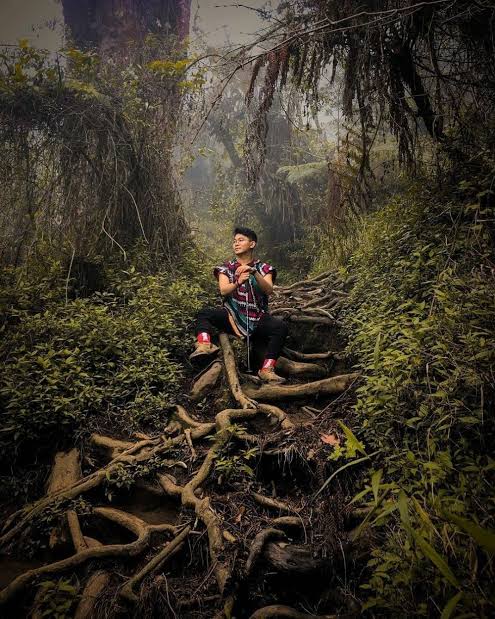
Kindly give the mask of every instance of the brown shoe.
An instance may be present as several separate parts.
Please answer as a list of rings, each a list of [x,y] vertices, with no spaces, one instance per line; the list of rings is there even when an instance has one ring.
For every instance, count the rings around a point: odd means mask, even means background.
[[[215,354],[219,349],[219,347],[211,343],[205,342],[199,343],[201,342],[195,342],[195,351],[189,355],[189,359],[192,360],[196,358]]]
[[[276,374],[273,366],[268,368],[260,369],[258,373],[258,377],[265,383],[272,384],[278,384],[285,383],[286,379]]]

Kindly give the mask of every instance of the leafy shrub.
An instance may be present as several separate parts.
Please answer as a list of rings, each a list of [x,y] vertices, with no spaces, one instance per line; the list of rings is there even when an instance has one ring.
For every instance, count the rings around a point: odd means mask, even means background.
[[[17,302],[8,304],[4,326],[5,336],[0,344],[0,356],[4,369],[0,379],[0,403],[3,409],[3,454],[9,456],[34,443],[52,448],[75,433],[111,424],[113,429],[125,431],[146,423],[156,429],[164,423],[167,411],[179,393],[183,372],[180,365],[191,343],[190,328],[195,314],[208,298],[201,284],[205,281],[203,269],[195,267],[195,257],[190,254],[178,275],[165,271],[152,275],[137,271],[132,267],[124,272],[115,268],[108,275],[109,291],[95,294],[89,298],[65,301],[61,298],[28,303],[40,285],[19,276],[17,297],[11,292],[15,285],[11,282],[8,295]],[[6,327],[14,315],[17,323]]]
[[[367,521],[381,533],[369,564],[371,576],[365,587],[369,594],[366,606],[396,616],[451,616],[460,612],[463,617],[484,617],[494,612],[492,557],[495,547],[493,488],[495,464],[490,454],[494,438],[495,305],[493,263],[493,203],[486,199],[486,192],[461,184],[459,193],[451,199],[417,187],[399,196],[367,220],[359,245],[350,262],[349,270],[357,279],[346,311],[345,326],[350,339],[349,349],[356,357],[365,379],[358,391],[356,411],[362,425],[358,433],[370,451],[378,451],[369,483],[354,501],[368,500],[373,510]]]

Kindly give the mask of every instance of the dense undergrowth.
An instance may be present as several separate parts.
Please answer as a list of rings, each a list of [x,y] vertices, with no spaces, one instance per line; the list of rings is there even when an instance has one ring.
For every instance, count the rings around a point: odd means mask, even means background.
[[[104,269],[102,290],[84,298],[71,298],[72,278],[67,283],[67,267],[53,261],[47,269],[33,266],[20,269],[3,269],[1,275],[1,327],[0,358],[3,369],[0,379],[0,401],[2,412],[1,452],[3,462],[31,464],[46,453],[50,457],[56,449],[68,445],[95,429],[107,427],[115,434],[128,435],[132,430],[162,427],[183,383],[183,361],[191,341],[190,326],[195,314],[211,292],[206,286],[212,278],[206,276],[200,256],[188,251],[173,273],[170,268],[151,273],[138,264],[112,265]],[[11,495],[11,484],[24,486],[12,477],[3,484]]]
[[[344,321],[350,350],[365,378],[357,391],[355,427],[371,458],[370,475],[353,502],[372,508],[361,530],[371,527],[377,537],[364,590],[366,606],[373,614],[397,616],[493,617],[495,602],[493,594],[495,539],[493,525],[495,510],[493,495],[495,463],[490,456],[495,435],[494,419],[495,319],[494,223],[493,193],[486,182],[461,182],[449,195],[425,188],[434,184],[428,180],[409,188],[366,219],[347,270],[356,278]]]

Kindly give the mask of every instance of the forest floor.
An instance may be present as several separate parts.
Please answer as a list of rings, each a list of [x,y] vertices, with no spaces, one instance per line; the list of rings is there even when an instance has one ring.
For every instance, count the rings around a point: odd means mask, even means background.
[[[4,616],[50,616],[48,589],[65,587],[67,601],[55,612],[60,617],[230,617],[258,619],[272,617],[350,617],[359,615],[359,604],[353,589],[369,553],[366,538],[355,534],[365,514],[348,504],[354,493],[352,474],[334,458],[342,444],[342,424],[350,417],[358,375],[350,371],[339,332],[339,312],[347,289],[335,273],[328,272],[285,288],[278,287],[270,305],[272,314],[284,317],[291,325],[289,343],[276,369],[288,378],[285,385],[261,385],[255,374],[245,373],[245,347],[220,333],[221,354],[195,375],[167,427],[155,434],[136,433],[132,438],[115,437],[110,427],[92,435],[87,445],[56,454],[46,495],[10,515],[3,528],[0,544],[9,557],[2,560],[9,578],[0,594]],[[22,544],[43,522],[50,530],[49,551],[37,562],[23,560]],[[251,360],[256,368],[262,351],[254,349]]]

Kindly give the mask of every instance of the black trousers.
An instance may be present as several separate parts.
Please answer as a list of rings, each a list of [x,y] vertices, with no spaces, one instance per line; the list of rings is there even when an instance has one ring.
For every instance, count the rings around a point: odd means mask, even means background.
[[[268,314],[263,314],[251,337],[254,341],[259,339],[267,342],[267,347],[266,358],[277,359],[280,355],[288,332],[288,328],[285,322],[279,318],[273,317]],[[198,313],[195,330],[196,335],[203,332],[212,333],[212,327],[229,334],[235,334],[230,323],[227,310],[224,308],[205,308]]]

